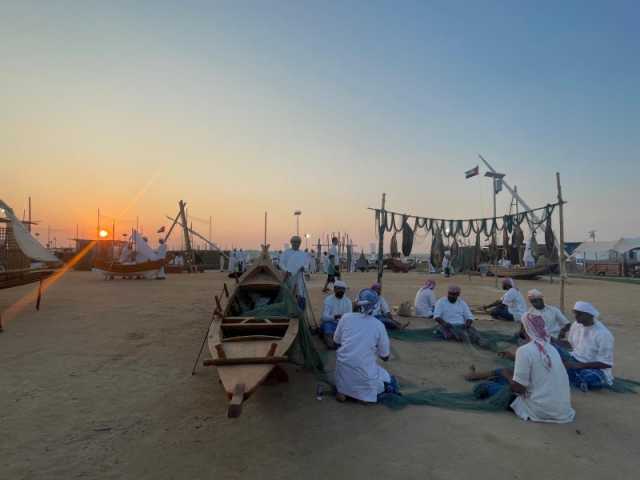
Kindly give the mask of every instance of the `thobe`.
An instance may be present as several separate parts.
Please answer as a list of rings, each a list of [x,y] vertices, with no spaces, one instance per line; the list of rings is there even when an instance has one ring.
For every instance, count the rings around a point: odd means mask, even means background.
[[[435,305],[436,301],[436,297],[433,289],[425,287],[421,287],[418,291],[416,295],[414,303],[415,311],[416,316],[429,318],[433,316],[433,312]]]
[[[334,335],[334,342],[339,345],[336,357],[336,368],[335,372],[336,386],[338,393],[366,402],[376,402],[378,394],[384,392],[385,384],[392,382],[389,373],[376,362],[379,357],[388,357],[390,353],[389,337],[383,324],[374,317],[363,313],[347,313],[341,319]]]
[[[155,252],[157,259],[160,259],[164,260],[166,256],[167,247],[165,243],[161,243],[158,248]],[[164,263],[157,275],[158,278],[166,278],[166,276],[164,268]]]
[[[235,272],[237,263],[237,253],[238,252],[234,251],[230,253],[229,260],[228,270],[231,272]]]
[[[308,263],[308,257],[307,253],[299,250],[287,249],[282,255],[280,259],[280,268],[284,271],[289,273],[294,277],[300,270],[304,270]],[[297,295],[305,298],[304,275],[298,275],[295,286]]]
[[[343,315],[352,312],[352,302],[348,297],[344,296],[339,299],[335,295],[331,295],[325,298],[323,310],[321,318],[323,333],[334,333],[339,321],[334,317],[337,315]]]

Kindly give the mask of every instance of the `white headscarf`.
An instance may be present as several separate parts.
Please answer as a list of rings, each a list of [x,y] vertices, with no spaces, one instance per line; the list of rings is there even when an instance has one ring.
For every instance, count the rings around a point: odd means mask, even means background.
[[[528,291],[527,295],[529,299],[540,299],[544,297],[542,292],[540,290],[536,289],[533,289]]]
[[[577,301],[574,306],[573,310],[589,314],[596,318],[601,314],[599,312],[591,303],[583,301]]]

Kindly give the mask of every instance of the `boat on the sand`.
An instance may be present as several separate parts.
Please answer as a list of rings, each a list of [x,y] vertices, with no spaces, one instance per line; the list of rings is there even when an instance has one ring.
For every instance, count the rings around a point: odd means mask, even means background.
[[[228,417],[236,417],[240,415],[243,401],[247,398],[269,377],[282,380],[286,378],[286,373],[277,365],[289,361],[286,355],[298,335],[300,317],[301,313],[297,307],[294,296],[285,283],[285,275],[272,264],[267,246],[263,246],[263,250],[259,259],[239,278],[234,291],[223,300],[216,298],[216,305],[208,337],[208,345],[212,358],[204,361],[205,365],[216,366],[220,380],[230,401]]]

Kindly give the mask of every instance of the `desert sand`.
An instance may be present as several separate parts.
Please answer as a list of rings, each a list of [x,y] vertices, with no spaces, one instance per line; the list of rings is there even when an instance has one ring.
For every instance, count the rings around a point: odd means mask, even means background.
[[[637,478],[640,461],[640,395],[573,391],[576,422],[564,426],[523,422],[510,413],[476,413],[417,406],[394,412],[385,407],[338,403],[328,395],[318,402],[313,374],[288,364],[289,383],[262,387],[245,403],[241,418],[226,418],[227,402],[213,367],[200,367],[195,377],[191,375],[192,365],[210,320],[214,295],[228,279],[221,273],[170,275],[166,281],[106,281],[91,272],[70,272],[46,292],[40,312],[30,303],[8,322],[0,336],[0,478],[5,479],[274,479],[303,478],[502,479]],[[579,298],[593,302],[616,337],[615,375],[640,380],[637,358],[640,345],[640,286],[572,278],[567,288],[567,306]],[[463,391],[473,386],[461,378],[469,366],[493,367],[496,358],[490,353],[446,343],[405,343],[393,340],[388,370],[419,385]],[[463,297],[472,305],[487,303],[500,296],[493,279],[459,276],[448,280],[438,277],[437,295],[442,296],[449,282],[461,284]],[[383,293],[392,305],[412,299],[425,274],[385,274]],[[540,280],[519,283],[522,292],[534,286],[545,291],[547,303],[558,304],[559,284]],[[345,275],[351,297],[375,280],[375,273]],[[0,291],[0,311],[24,296],[33,285]],[[319,316],[324,278],[316,274],[309,283],[314,309]],[[479,319],[477,327],[514,331],[514,324]],[[413,318],[411,328],[433,324]]]

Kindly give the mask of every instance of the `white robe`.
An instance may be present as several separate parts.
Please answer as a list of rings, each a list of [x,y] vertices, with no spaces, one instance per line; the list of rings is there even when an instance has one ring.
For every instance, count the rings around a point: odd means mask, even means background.
[[[377,402],[377,395],[384,391],[384,384],[391,381],[389,373],[376,362],[379,357],[388,357],[390,353],[389,337],[383,324],[374,317],[363,313],[347,313],[341,318],[334,335],[334,342],[339,345],[336,356],[336,366],[335,375],[337,391],[342,394],[363,401],[370,402]]]
[[[558,352],[548,341],[544,344],[551,361],[551,367],[547,370],[542,356],[534,342],[531,342],[518,348],[515,357],[513,380],[527,388],[526,394],[517,396],[510,406],[517,416],[524,420],[554,423],[569,423],[575,418],[575,412],[571,405],[570,385],[567,373]]]
[[[232,251],[229,256],[228,271],[233,272],[235,272],[237,264],[238,252],[234,251]]]
[[[306,288],[304,284],[304,270],[308,263],[308,253],[298,250],[288,249],[281,255],[279,268],[295,277],[295,281],[294,285],[295,291],[299,297],[306,297]],[[296,275],[302,270],[302,274]]]
[[[436,302],[436,297],[434,292],[431,288],[423,287],[418,290],[416,295],[414,303],[415,311],[416,316],[429,318],[432,317]]]
[[[321,317],[321,321],[326,322],[335,322],[335,315],[343,315],[347,313],[351,313],[353,306],[352,301],[348,297],[344,296],[339,300],[335,295],[331,295],[326,297],[324,301],[323,312]]]
[[[531,248],[531,242],[529,239],[526,243],[525,249],[523,257],[523,262],[526,267],[534,267],[535,265],[535,259],[533,256]]]

